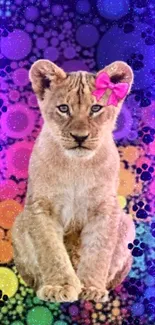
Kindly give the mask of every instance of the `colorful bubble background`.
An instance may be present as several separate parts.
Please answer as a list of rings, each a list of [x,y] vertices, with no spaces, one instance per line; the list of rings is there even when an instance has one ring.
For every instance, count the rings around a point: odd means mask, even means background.
[[[0,100],[0,240],[0,325],[34,325],[101,324],[126,325],[155,324],[155,153],[155,63],[154,59],[155,47],[155,11],[154,0],[79,0],[75,1],[25,0],[0,0],[0,24],[1,42],[0,67],[0,83],[1,87]],[[23,208],[27,182],[29,158],[33,148],[34,142],[40,131],[43,122],[38,107],[36,99],[28,79],[28,71],[32,63],[41,58],[49,59],[68,71],[78,70],[97,71],[115,60],[124,60],[133,68],[135,77],[133,88],[125,103],[118,119],[114,137],[119,150],[121,161],[120,186],[118,194],[121,206],[128,212],[135,221],[136,229],[136,240],[129,244],[134,260],[133,266],[127,279],[115,291],[111,292],[109,302],[104,304],[83,301],[79,301],[75,303],[51,304],[39,300],[31,289],[27,287],[14,266],[10,230],[16,216]]]

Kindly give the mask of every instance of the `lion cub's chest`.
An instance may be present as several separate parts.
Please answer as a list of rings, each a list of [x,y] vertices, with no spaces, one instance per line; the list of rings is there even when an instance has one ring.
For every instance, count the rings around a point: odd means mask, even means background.
[[[66,231],[70,231],[74,229],[73,228],[77,229],[81,229],[85,223],[87,219],[87,214],[90,202],[89,199],[89,189],[87,185],[82,183],[80,184],[66,185],[66,187],[62,188],[59,194],[59,198],[57,203],[57,207],[59,211],[60,219],[61,223]]]
[[[69,228],[80,228],[83,226],[87,219],[87,212],[89,204],[88,191],[88,189],[80,188],[69,187],[67,190],[64,194],[63,200],[64,204],[62,208],[61,215],[63,225],[66,230]]]

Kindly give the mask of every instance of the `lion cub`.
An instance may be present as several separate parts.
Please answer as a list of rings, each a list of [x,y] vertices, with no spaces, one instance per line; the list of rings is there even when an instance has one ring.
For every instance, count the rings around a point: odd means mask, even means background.
[[[117,117],[125,98],[119,100],[117,106],[106,104],[111,93],[110,89],[106,90],[101,99],[97,101],[92,93],[95,89],[95,82],[97,75],[83,71],[67,73],[53,63],[47,60],[39,60],[32,65],[29,74],[33,89],[37,96],[38,102],[44,121],[43,127],[34,147],[29,166],[29,174],[28,187],[24,210],[17,217],[12,230],[15,263],[19,272],[27,284],[35,290],[39,299],[61,302],[67,301],[72,302],[80,298],[103,302],[107,291],[121,283],[130,270],[132,262],[131,252],[128,248],[128,243],[133,241],[135,237],[135,228],[131,217],[125,214],[120,207],[117,198],[117,191],[119,183],[119,155],[112,135]],[[128,94],[133,81],[132,69],[125,63],[118,60],[101,70],[106,72],[113,83],[121,82],[128,83]]]

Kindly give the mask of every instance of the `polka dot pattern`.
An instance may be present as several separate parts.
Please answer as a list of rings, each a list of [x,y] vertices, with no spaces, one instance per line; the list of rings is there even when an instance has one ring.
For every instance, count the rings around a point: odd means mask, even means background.
[[[19,0],[11,1],[1,1],[0,17],[3,23],[0,29],[1,43],[0,66],[0,82],[1,86],[0,95],[0,185],[0,325],[58,325],[77,324],[133,325],[153,325],[155,321],[155,196],[155,127],[154,56],[155,46],[154,23],[155,13],[153,0],[147,1],[132,1],[98,0],[93,2],[89,0],[64,2],[44,0],[40,2],[32,0]],[[36,97],[29,83],[28,72],[32,63],[43,58],[53,61],[68,72],[82,70],[94,73],[113,61],[122,60],[126,62],[132,67],[135,77],[131,93],[127,98],[119,115],[113,135],[119,151],[121,164],[120,175],[120,184],[118,190],[118,200],[121,207],[134,219],[136,227],[136,239],[128,245],[134,260],[130,273],[122,284],[110,293],[109,301],[103,304],[86,301],[78,301],[74,303],[54,304],[42,301],[38,299],[32,289],[28,287],[20,276],[13,262],[13,255],[11,229],[16,216],[23,210],[27,185],[29,159],[36,139],[43,124]]]

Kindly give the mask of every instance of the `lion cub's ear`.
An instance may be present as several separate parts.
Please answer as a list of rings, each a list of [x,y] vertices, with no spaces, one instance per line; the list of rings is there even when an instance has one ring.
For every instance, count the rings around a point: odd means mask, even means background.
[[[133,72],[129,65],[126,63],[122,61],[116,61],[107,66],[103,69],[98,72],[99,75],[101,72],[105,72],[109,75],[111,82],[115,83],[114,84],[122,82],[123,83],[127,83],[129,84],[128,93],[126,94],[129,94],[132,86],[134,77]]]
[[[37,60],[31,67],[29,73],[29,78],[32,84],[32,87],[39,99],[43,99],[44,95],[46,89],[50,89],[52,87],[52,83],[58,83],[62,81],[66,78],[66,73],[54,63],[48,60]]]

